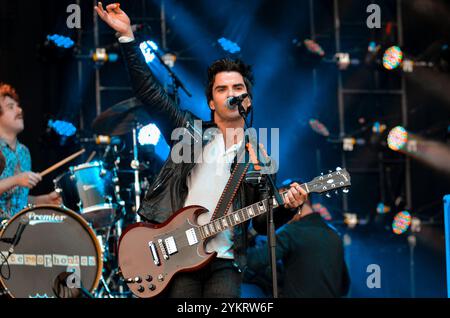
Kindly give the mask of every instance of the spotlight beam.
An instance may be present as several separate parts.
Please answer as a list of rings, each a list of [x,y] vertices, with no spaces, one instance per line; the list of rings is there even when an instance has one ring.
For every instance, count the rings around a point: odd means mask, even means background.
[[[413,158],[439,171],[445,172],[450,175],[450,147],[444,143],[424,138],[411,132],[407,132],[403,127],[398,126],[391,130],[388,137],[388,145],[390,149],[397,151]]]

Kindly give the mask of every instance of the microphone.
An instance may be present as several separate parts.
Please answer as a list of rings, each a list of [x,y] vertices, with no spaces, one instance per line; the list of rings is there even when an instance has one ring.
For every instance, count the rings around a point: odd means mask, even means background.
[[[13,254],[14,250],[14,249],[19,242],[21,238],[23,232],[25,228],[29,223],[30,220],[29,219],[28,215],[24,215],[20,220],[19,225],[13,238],[12,241],[11,245],[8,251],[9,255]]]
[[[226,107],[231,110],[233,110],[237,107],[238,107],[240,103],[242,103],[243,100],[249,96],[248,92],[243,94],[239,96],[229,97],[228,97],[225,103]]]

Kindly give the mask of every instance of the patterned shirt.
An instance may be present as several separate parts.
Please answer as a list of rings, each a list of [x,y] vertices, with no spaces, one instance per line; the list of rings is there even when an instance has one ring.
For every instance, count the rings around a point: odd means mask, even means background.
[[[27,147],[17,141],[16,150],[11,149],[7,143],[4,140],[0,139],[0,154],[4,159],[5,165],[3,171],[0,171],[0,179],[5,179],[26,171],[31,171],[31,158],[30,153]],[[17,186],[0,195],[0,214],[7,214],[5,215],[0,215],[0,218],[4,217],[8,218],[11,217],[24,208],[28,202],[29,189],[25,187],[17,187]]]

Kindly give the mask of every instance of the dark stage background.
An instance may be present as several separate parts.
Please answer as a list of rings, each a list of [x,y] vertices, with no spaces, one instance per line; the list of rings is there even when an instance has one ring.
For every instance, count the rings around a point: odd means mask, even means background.
[[[370,40],[391,44],[398,43],[396,23],[390,36],[386,34],[386,23],[398,20],[397,1],[302,0],[272,1],[267,0],[233,1],[186,1],[166,0],[167,48],[177,53],[178,59],[174,69],[194,96],[189,98],[181,91],[181,105],[205,119],[210,118],[203,91],[208,63],[226,54],[216,40],[224,36],[241,45],[241,52],[236,55],[253,65],[256,82],[254,91],[255,127],[280,128],[280,162],[279,181],[296,177],[307,180],[322,172],[342,165],[342,143],[330,142],[311,130],[307,120],[317,117],[334,135],[338,135],[340,127],[338,101],[338,70],[335,63],[314,63],[294,48],[293,40],[311,38],[312,31],[330,60],[335,52],[334,4],[338,2],[341,21],[341,50],[363,61]],[[449,175],[416,161],[411,160],[411,207],[404,206],[407,200],[404,163],[405,156],[389,150],[384,143],[373,139],[371,131],[364,128],[377,120],[386,124],[389,129],[402,124],[401,98],[397,95],[382,95],[345,95],[344,131],[365,140],[365,145],[356,145],[354,151],[345,154],[353,185],[349,194],[347,211],[343,210],[343,197],[317,199],[330,210],[334,223],[344,236],[352,283],[350,297],[446,297],[444,234],[442,198],[449,191]],[[50,1],[0,0],[0,81],[11,83],[20,94],[26,128],[19,139],[31,150],[34,171],[41,171],[76,150],[79,146],[59,146],[49,143],[45,136],[47,122],[50,117],[72,121],[84,136],[91,136],[90,126],[96,115],[94,62],[84,58],[80,66],[74,57],[49,58],[39,49],[48,34],[58,33],[68,36],[80,44],[78,55],[89,55],[93,48],[93,1],[81,0],[82,31],[68,30],[66,7],[75,1],[56,0]],[[449,144],[450,86],[449,73],[435,68],[423,68],[405,75],[408,130],[430,139]],[[403,51],[411,57],[433,59],[434,47],[448,44],[450,28],[450,7],[447,1],[407,0],[401,5],[403,21]],[[354,89],[398,89],[401,84],[401,72],[386,72],[379,68],[362,64],[342,72],[343,87]],[[132,17],[132,23],[147,23],[152,29],[142,36],[161,44],[160,0],[149,1],[121,1],[122,8]],[[103,86],[129,86],[128,76],[112,32],[100,21],[100,46],[119,54],[119,62],[106,64],[99,69]],[[394,214],[407,207],[422,223],[413,255],[407,240],[409,234],[394,235],[390,227]],[[369,3],[378,3],[382,9],[383,29],[371,30],[364,26],[367,17],[366,8]],[[101,92],[101,110],[133,95],[130,90],[106,91]],[[380,289],[369,289],[366,284],[368,264],[379,264],[382,271],[382,284]],[[363,222],[351,230],[343,224],[344,212],[356,213]],[[52,181],[63,169],[49,175],[33,192],[42,193],[52,190]],[[384,202],[394,210],[384,215],[376,214],[378,202]],[[160,72],[163,83],[168,77]]]

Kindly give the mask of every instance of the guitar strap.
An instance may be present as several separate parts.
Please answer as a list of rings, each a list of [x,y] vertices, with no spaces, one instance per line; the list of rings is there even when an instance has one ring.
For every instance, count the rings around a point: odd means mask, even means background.
[[[246,143],[245,148],[241,148],[236,157],[237,161],[235,166],[221,196],[213,214],[211,221],[221,217],[227,213],[235,197],[245,175],[248,170],[250,163],[254,163],[254,169],[259,170],[260,168],[258,164],[257,157],[251,143]],[[245,160],[245,156],[248,151],[249,157],[250,155],[250,160]]]

